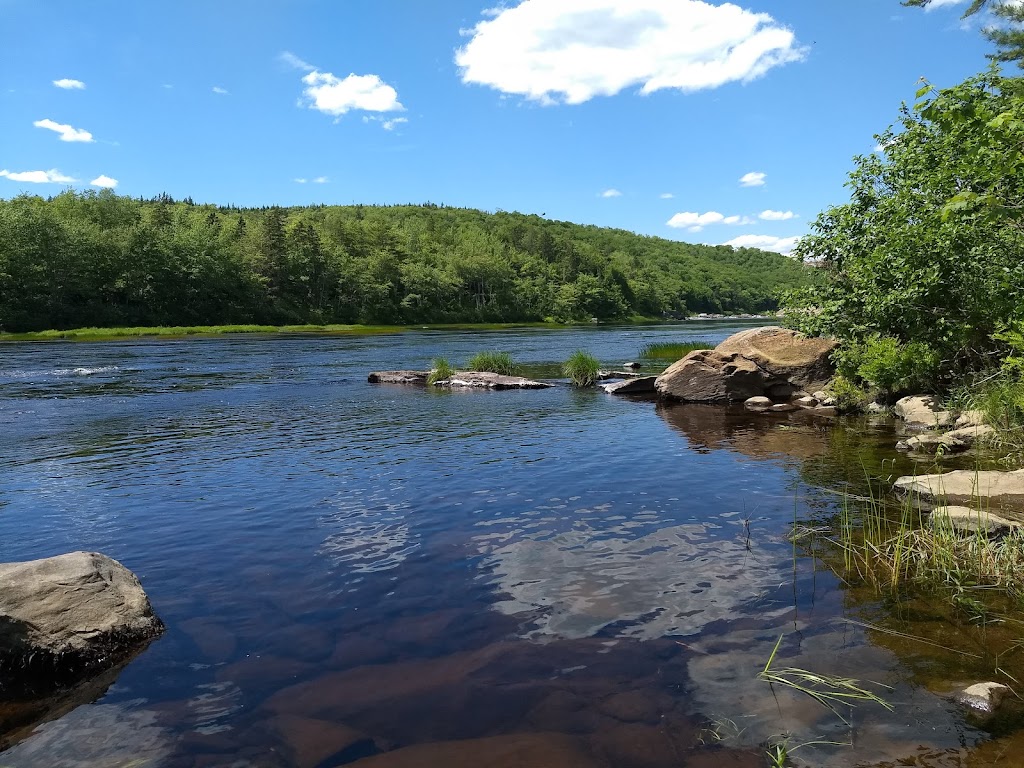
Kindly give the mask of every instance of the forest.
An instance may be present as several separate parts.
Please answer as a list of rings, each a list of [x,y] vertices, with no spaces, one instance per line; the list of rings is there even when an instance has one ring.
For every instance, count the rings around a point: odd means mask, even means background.
[[[165,194],[145,201],[105,191],[67,191],[50,198],[24,195],[0,202],[0,332],[17,332],[84,327],[163,326],[251,323],[275,324],[342,323],[384,324],[620,320],[632,318],[680,318],[695,313],[750,313],[775,311],[780,293],[810,284],[816,270],[784,255],[752,249],[687,244],[623,231],[548,220],[539,216],[446,207],[437,205],[272,207],[245,209],[174,200]]]

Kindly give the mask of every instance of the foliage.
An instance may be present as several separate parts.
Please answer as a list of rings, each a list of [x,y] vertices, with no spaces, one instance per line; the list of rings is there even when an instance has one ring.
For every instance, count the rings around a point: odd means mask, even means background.
[[[447,359],[442,357],[433,359],[432,367],[428,375],[427,383],[431,386],[435,385],[439,382],[451,379],[455,372]]]
[[[693,351],[714,348],[713,344],[699,340],[687,342],[663,342],[648,344],[640,350],[640,357],[646,359],[664,361],[668,360],[673,362],[681,359]]]
[[[865,384],[880,391],[887,398],[916,391],[926,391],[937,375],[939,360],[935,352],[922,342],[902,342],[892,337],[872,334],[859,341],[853,341],[838,349],[833,355],[839,373],[848,381]]]
[[[871,401],[871,396],[864,388],[855,384],[841,374],[834,377],[828,385],[828,392],[835,401],[835,406],[841,413],[857,413],[863,411]]]
[[[486,351],[474,354],[469,360],[467,366],[469,370],[479,372],[490,372],[503,375],[515,375],[518,369],[509,353],[503,352]]]
[[[973,0],[964,14],[965,18],[985,10],[990,10],[996,23],[984,25],[983,30],[984,35],[997,46],[997,53],[990,57],[997,61],[1016,61],[1024,68],[1024,6],[1012,0]],[[907,6],[926,7],[932,5],[937,0],[904,0],[903,5]]]
[[[789,257],[751,249],[686,244],[609,229],[546,220],[538,216],[448,208],[430,204],[418,206],[322,206],[251,209],[177,202],[164,194],[152,200],[137,200],[108,191],[68,191],[49,199],[26,195],[0,201],[0,331],[16,332],[87,327],[190,326],[217,324],[423,324],[610,320],[632,317],[681,317],[698,312],[736,313],[774,311],[780,290],[805,284],[813,273]]]
[[[568,377],[572,385],[580,388],[593,386],[598,380],[600,368],[598,359],[583,350],[576,350],[569,358],[563,366],[564,375]]]
[[[992,70],[947,90],[921,89],[922,103],[903,109],[898,126],[877,137],[884,152],[858,157],[850,179],[851,201],[823,212],[797,250],[799,256],[818,265],[824,279],[820,284],[788,294],[788,323],[810,334],[833,334],[852,350],[875,339],[894,339],[875,343],[873,350],[889,354],[889,364],[902,360],[899,350],[913,343],[950,378],[958,372],[988,367],[1006,348],[992,335],[1024,310],[1024,228],[1018,215],[1024,211],[1024,173],[1007,172],[1020,158],[1022,131],[991,127],[1021,105],[1014,93],[1017,84]],[[867,365],[873,376],[889,376],[896,381],[908,371],[882,363]]]

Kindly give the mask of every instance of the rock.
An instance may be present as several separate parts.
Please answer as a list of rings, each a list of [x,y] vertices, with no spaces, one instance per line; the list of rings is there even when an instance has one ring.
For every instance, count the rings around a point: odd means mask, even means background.
[[[967,533],[975,533],[982,532],[992,536],[1003,534],[1021,525],[995,514],[963,506],[946,506],[934,508],[930,516],[930,522],[933,527],[947,526],[956,531]]]
[[[897,492],[910,495],[925,503],[937,506],[974,504],[986,508],[1000,509],[1003,515],[1014,520],[1024,520],[1024,469],[1008,472],[992,471],[958,470],[940,474],[900,477],[893,486]]]
[[[776,401],[787,401],[794,396],[797,390],[796,386],[788,382],[776,382],[768,385],[765,389],[765,394],[769,397]]]
[[[368,375],[368,383],[378,383],[426,386],[429,372],[425,371],[395,370],[397,371],[387,371],[373,372]]]
[[[738,355],[723,355],[713,350],[698,350],[690,353],[667,369],[656,379],[656,391],[666,397],[687,402],[713,402],[744,401],[751,397],[763,395],[767,381],[764,371],[751,361]]]
[[[963,442],[969,447],[973,446],[977,443],[992,440],[996,437],[996,431],[991,427],[982,423],[981,425],[969,425],[957,428],[946,433],[947,437],[954,438]]]
[[[924,433],[910,438],[897,444],[897,449],[918,453],[933,455],[940,453],[944,455],[949,454],[961,453],[969,448],[969,444],[950,433],[943,434],[939,433]]]
[[[956,420],[954,426],[957,428],[976,427],[986,425],[986,421],[984,412],[979,410],[969,410],[962,412]]]
[[[866,410],[868,414],[880,415],[888,413],[888,408],[884,405],[880,403],[872,402],[867,405]]]
[[[950,412],[941,410],[937,400],[932,396],[925,395],[903,397],[896,404],[894,410],[897,416],[902,419],[911,427],[930,428],[949,426],[952,422],[952,416]]]
[[[835,406],[836,402],[835,398],[825,390],[820,389],[811,393],[811,396],[817,400],[820,405],[828,407]]]
[[[510,376],[489,372],[458,372],[449,379],[437,382],[436,386],[455,388],[478,388],[496,390],[523,389],[541,389],[550,387],[552,385],[516,376]]]
[[[811,396],[804,396],[796,399],[792,402],[796,405],[803,408],[813,408],[819,405],[818,400]]]
[[[634,369],[632,370],[638,369],[642,366],[639,362],[631,361],[629,362],[623,363],[623,367],[627,369]]]
[[[137,578],[121,564],[99,553],[76,552],[34,561],[0,564],[0,681],[0,696],[40,693],[111,668],[145,642],[161,633],[163,628]]]
[[[770,412],[782,413],[800,410],[799,406],[791,403],[776,403],[769,408]]]
[[[815,415],[830,418],[838,416],[839,412],[837,408],[833,406],[819,405],[818,407],[808,410]]]
[[[603,390],[610,394],[626,395],[633,394],[652,394],[656,392],[655,385],[657,377],[651,376],[630,379],[614,383],[602,385]]]
[[[542,732],[515,734],[465,740],[418,744],[357,761],[351,765],[358,768],[479,768],[484,765],[491,768],[597,768],[600,764],[584,749],[581,741],[569,736]]]
[[[770,409],[774,402],[768,397],[764,396],[755,396],[747,399],[744,403],[744,407],[749,410],[756,411],[764,411]]]
[[[980,714],[991,715],[997,710],[1006,696],[1011,690],[1008,686],[993,682],[985,682],[974,684],[954,695],[954,699],[962,705],[971,709]]]
[[[379,752],[372,739],[360,732],[343,724],[291,715],[281,715],[270,721],[269,727],[285,744],[290,754],[290,764],[298,768],[315,768],[330,760],[332,765],[347,762]]]
[[[714,351],[724,356],[738,355],[753,362],[772,377],[786,380],[808,390],[821,389],[831,378],[835,370],[830,359],[830,354],[836,345],[835,340],[808,337],[798,332],[773,326],[745,330],[733,335],[717,346]]]

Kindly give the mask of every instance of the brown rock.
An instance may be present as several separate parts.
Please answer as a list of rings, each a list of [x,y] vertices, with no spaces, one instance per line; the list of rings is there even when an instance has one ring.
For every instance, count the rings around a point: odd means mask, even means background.
[[[373,372],[368,375],[368,383],[378,383],[426,386],[429,372],[427,371],[396,370],[398,371],[387,371]]]
[[[762,395],[767,381],[764,371],[748,359],[735,355],[724,355],[714,350],[698,350],[690,353],[667,369],[656,379],[656,391],[666,397],[687,402],[713,402],[744,401],[749,398]]]
[[[810,391],[823,388],[833,375],[834,368],[830,360],[830,354],[837,344],[831,339],[808,337],[798,332],[777,327],[770,326],[746,330],[731,336],[716,347],[715,351],[722,355],[739,355],[755,363],[772,377],[783,379]]]
[[[661,714],[660,707],[650,694],[637,690],[633,690],[610,696],[599,704],[599,709],[605,714],[627,723],[638,722],[657,723]]]
[[[918,395],[901,398],[894,407],[895,414],[905,422],[908,426],[920,428],[932,428],[948,426],[952,421],[952,414],[942,410],[936,398],[930,395]]]
[[[291,758],[291,764],[297,768],[314,768],[330,758],[344,759],[347,754],[358,753],[363,757],[378,751],[371,738],[360,732],[343,724],[289,715],[281,715],[269,722],[268,728],[283,741]]]
[[[987,509],[998,509],[1003,516],[1013,520],[1024,520],[1024,470],[1006,472],[992,471],[956,470],[949,473],[901,477],[894,484],[894,489],[898,492],[911,495],[916,499],[927,504],[938,506],[953,505],[975,505]]]
[[[747,399],[744,403],[744,407],[749,410],[756,411],[763,411],[769,409],[773,405],[773,401],[769,397],[763,396],[755,396]]]
[[[610,394],[624,395],[639,394],[652,394],[656,392],[655,385],[657,378],[656,376],[634,378],[614,383],[602,385],[603,390]]]
[[[943,506],[933,510],[930,517],[931,524],[936,527],[947,526],[954,530],[966,533],[973,533],[982,532],[991,536],[1002,534],[1014,528],[1019,528],[1022,524],[1011,521],[996,514],[963,506]]]
[[[601,765],[586,751],[580,741],[572,737],[558,734],[526,733],[458,741],[438,742],[416,745],[357,761],[351,765],[361,768],[480,768],[485,765],[489,768],[597,768]]]

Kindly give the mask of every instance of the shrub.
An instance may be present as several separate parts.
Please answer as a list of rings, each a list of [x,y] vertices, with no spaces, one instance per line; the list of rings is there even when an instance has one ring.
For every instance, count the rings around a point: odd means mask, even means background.
[[[572,386],[581,388],[593,386],[599,378],[599,361],[584,350],[577,350],[570,357],[563,366],[563,372],[570,380]]]
[[[427,380],[429,385],[434,385],[441,381],[445,381],[451,378],[455,372],[446,358],[437,358],[433,360],[432,367]]]
[[[875,388],[888,397],[919,391],[934,391],[939,369],[939,355],[923,342],[902,343],[896,338],[874,334],[860,341],[848,343],[834,355],[839,373],[852,383],[863,383]]]
[[[654,360],[665,360],[676,361],[681,359],[693,351],[714,348],[713,344],[700,340],[688,342],[661,342],[649,344],[642,348],[640,352],[640,358]]]
[[[517,371],[517,367],[508,353],[502,352],[481,352],[472,356],[468,363],[469,370],[477,372],[491,372],[504,375],[515,375]]]
[[[835,400],[835,405],[838,410],[845,413],[856,413],[865,410],[871,399],[871,395],[863,388],[851,382],[842,375],[836,375],[828,386],[828,391]]]

